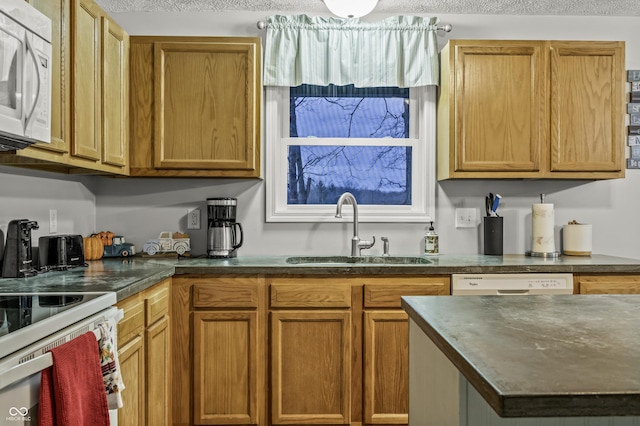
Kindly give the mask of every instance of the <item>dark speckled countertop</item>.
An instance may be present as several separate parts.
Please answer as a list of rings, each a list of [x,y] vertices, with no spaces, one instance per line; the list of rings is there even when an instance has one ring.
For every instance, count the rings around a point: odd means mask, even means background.
[[[403,297],[402,305],[409,315],[495,410],[501,417],[640,416],[640,334],[638,330],[640,322],[640,295],[538,295],[534,296],[456,296],[452,297],[422,296]]]
[[[601,255],[595,255],[587,257],[571,256],[561,256],[556,259],[546,259],[521,255],[490,256],[480,255],[441,255],[420,257],[430,262],[426,264],[389,264],[385,265],[365,263],[361,264],[327,263],[304,263],[292,264],[287,262],[288,256],[241,257],[229,259],[186,258],[173,262],[177,274],[222,274],[226,273],[269,274],[323,274],[332,275],[355,274],[438,274],[467,273],[516,273],[539,272],[600,273],[640,273],[640,260]]]
[[[112,291],[117,293],[117,299],[121,300],[175,274],[204,274],[313,275],[388,275],[411,274],[424,275],[463,273],[515,273],[538,272],[605,273],[640,273],[640,260],[598,255],[583,257],[562,256],[557,259],[546,259],[516,255],[495,256],[473,255],[439,255],[441,256],[408,258],[412,261],[418,260],[425,263],[391,264],[363,263],[291,263],[286,260],[291,256],[242,256],[230,259],[184,258],[179,259],[157,258],[106,259],[88,262],[89,266],[76,268],[63,272],[46,272],[33,277],[16,279],[6,278],[0,279],[0,293],[29,292],[53,292]],[[314,261],[324,260],[315,256]]]

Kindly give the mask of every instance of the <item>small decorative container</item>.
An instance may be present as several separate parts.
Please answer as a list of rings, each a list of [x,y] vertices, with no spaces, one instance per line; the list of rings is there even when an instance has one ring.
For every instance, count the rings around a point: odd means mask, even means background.
[[[578,256],[590,256],[592,252],[592,224],[581,224],[575,221],[573,221],[568,224],[563,226],[563,252],[565,255]]]

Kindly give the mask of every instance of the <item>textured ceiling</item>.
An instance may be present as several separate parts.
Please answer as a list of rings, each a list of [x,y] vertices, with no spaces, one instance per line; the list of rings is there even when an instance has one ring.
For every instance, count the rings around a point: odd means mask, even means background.
[[[555,15],[578,16],[640,16],[640,0],[454,0],[380,0],[373,12],[400,14],[481,14],[504,15]],[[285,12],[290,13],[324,14],[328,11],[321,0],[149,0],[96,0],[108,12],[149,12],[212,11],[228,12],[237,11],[252,11],[273,14]]]

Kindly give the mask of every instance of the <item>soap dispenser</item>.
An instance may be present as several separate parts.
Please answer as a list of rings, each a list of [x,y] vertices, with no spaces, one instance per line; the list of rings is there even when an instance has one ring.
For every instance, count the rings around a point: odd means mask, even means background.
[[[424,237],[425,249],[425,255],[439,255],[439,237],[435,230],[433,225],[433,221],[431,221],[430,226]]]

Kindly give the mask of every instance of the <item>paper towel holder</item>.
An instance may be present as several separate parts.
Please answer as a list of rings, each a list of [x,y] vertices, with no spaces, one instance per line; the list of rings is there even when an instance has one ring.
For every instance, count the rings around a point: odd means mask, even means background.
[[[534,252],[530,250],[529,250],[525,252],[526,257],[527,256],[535,257],[539,257],[551,259],[557,258],[560,256],[560,252],[556,251],[552,252]]]
[[[532,250],[528,250],[524,252],[526,256],[537,257],[548,259],[554,259],[559,257],[561,252],[557,251],[545,252],[536,252]],[[540,196],[540,200],[541,204],[544,204],[545,194],[541,192]]]

